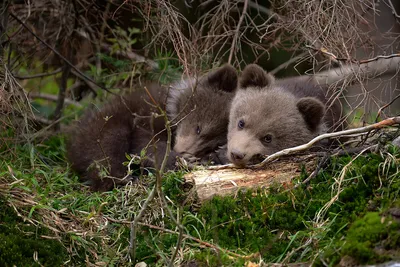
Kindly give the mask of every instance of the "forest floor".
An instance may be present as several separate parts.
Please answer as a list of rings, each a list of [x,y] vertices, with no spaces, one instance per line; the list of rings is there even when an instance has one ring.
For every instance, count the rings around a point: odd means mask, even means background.
[[[183,180],[184,171],[165,173],[163,189],[168,201],[169,209],[176,220],[183,225],[184,233],[182,241],[172,265],[195,266],[263,266],[271,263],[282,265],[349,266],[375,264],[400,259],[400,175],[399,170],[400,150],[389,144],[382,147],[379,152],[352,156],[331,157],[328,166],[308,183],[302,183],[309,175],[304,167],[299,177],[294,177],[291,184],[275,184],[269,188],[239,191],[235,196],[215,197],[203,203],[196,203],[193,192]],[[154,176],[143,177],[140,183],[119,188],[103,193],[92,193],[70,169],[65,158],[64,137],[60,135],[50,137],[38,143],[17,143],[11,131],[1,133],[3,141],[0,146],[0,262],[8,266],[72,266],[86,264],[90,266],[118,266],[135,265],[128,256],[132,249],[129,245],[131,230],[130,223],[143,205],[154,183]],[[179,230],[157,197],[149,205],[138,227],[135,249],[135,262],[144,262],[149,266],[163,266],[169,264],[176,247]]]

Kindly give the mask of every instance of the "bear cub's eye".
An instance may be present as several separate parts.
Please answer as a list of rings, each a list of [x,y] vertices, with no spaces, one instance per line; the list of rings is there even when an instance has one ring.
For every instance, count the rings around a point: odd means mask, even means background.
[[[201,131],[199,124],[196,129],[197,136],[198,135],[199,135]]]
[[[242,129],[244,128],[245,124],[246,123],[242,120],[239,120],[238,125],[239,128]]]
[[[268,134],[263,137],[263,142],[266,143],[270,143],[272,140],[272,135]]]

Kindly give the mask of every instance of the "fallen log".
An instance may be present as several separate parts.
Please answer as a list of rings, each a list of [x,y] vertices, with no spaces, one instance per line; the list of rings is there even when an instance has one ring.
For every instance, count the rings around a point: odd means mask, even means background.
[[[316,165],[316,159],[314,155],[307,155],[301,157],[281,159],[277,161],[269,163],[265,167],[258,169],[246,169],[230,168],[217,170],[209,169],[198,170],[185,175],[185,183],[194,185],[193,186],[194,193],[197,194],[198,200],[201,203],[217,195],[219,196],[234,195],[240,190],[264,187],[268,187],[275,183],[284,184],[282,185],[290,186],[293,178],[295,178],[299,176],[303,167],[309,172],[312,172]]]

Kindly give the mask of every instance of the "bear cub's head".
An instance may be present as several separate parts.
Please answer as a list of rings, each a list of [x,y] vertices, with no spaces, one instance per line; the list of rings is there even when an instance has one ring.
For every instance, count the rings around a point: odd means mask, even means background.
[[[206,160],[221,146],[226,145],[227,141],[227,131],[229,120],[229,111],[231,102],[235,94],[238,84],[238,75],[236,69],[227,64],[214,71],[211,72],[200,78],[190,78],[182,81],[171,86],[167,102],[167,112],[169,117],[173,123],[177,123],[174,146],[173,150],[186,158]]]
[[[303,144],[318,135],[324,126],[323,119],[325,111],[325,106],[321,101],[313,97],[308,97],[298,98],[289,92],[279,87],[279,83],[275,83],[275,79],[256,64],[250,64],[244,69],[239,81],[239,87],[231,106],[228,133],[228,145],[227,156],[230,161],[236,165],[242,167],[249,163],[253,163],[262,156],[269,155],[286,148],[292,147]]]

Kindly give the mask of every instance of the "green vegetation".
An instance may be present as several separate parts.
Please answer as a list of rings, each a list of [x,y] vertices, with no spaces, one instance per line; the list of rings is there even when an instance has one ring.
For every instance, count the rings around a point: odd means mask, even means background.
[[[316,265],[334,265],[346,257],[359,264],[371,264],[398,258],[400,243],[400,225],[392,215],[392,211],[400,208],[400,201],[397,197],[400,191],[398,165],[400,153],[395,147],[387,146],[378,154],[361,155],[355,159],[349,156],[332,159],[328,167],[308,184],[292,189],[276,185],[271,188],[240,192],[234,197],[216,197],[199,207],[195,203],[189,187],[183,183],[183,172],[166,173],[163,189],[170,200],[170,208],[185,228],[183,261],[196,261],[205,266],[242,266],[249,260],[257,263],[259,253],[264,262],[312,262]],[[79,265],[87,261],[126,266],[130,232],[129,223],[138,211],[154,182],[154,177],[147,177],[139,185],[129,186],[104,193],[90,193],[70,170],[65,160],[63,136],[54,136],[40,143],[11,146],[11,142],[3,147],[0,154],[0,196],[1,262],[23,266],[35,264],[34,258],[42,265],[55,266],[72,261]],[[157,199],[150,206],[143,219],[138,232],[137,261],[144,261],[152,266],[165,264],[171,256],[177,240],[176,227],[169,218]],[[293,183],[299,183],[309,175],[304,172]],[[330,202],[338,192],[338,199]],[[13,133],[7,132],[11,141]],[[8,140],[3,133],[2,140]],[[204,246],[199,240],[209,245]]]
[[[0,199],[0,241],[0,261],[3,266],[11,266],[15,265],[20,266],[59,266],[68,259],[68,254],[66,248],[58,241],[45,238],[50,232],[48,228],[33,225],[23,221],[12,208],[7,205],[2,195]]]

